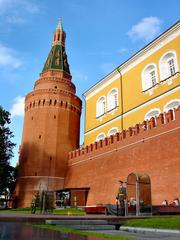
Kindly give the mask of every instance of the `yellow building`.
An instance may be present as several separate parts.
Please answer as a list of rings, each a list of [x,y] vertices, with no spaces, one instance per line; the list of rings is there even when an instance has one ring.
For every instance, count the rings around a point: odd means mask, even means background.
[[[144,121],[158,115],[162,112],[166,112],[170,109],[177,108],[180,104],[180,24],[180,20],[176,24],[162,34],[115,69],[100,81],[84,93],[85,103],[85,145],[98,141],[117,132]]]

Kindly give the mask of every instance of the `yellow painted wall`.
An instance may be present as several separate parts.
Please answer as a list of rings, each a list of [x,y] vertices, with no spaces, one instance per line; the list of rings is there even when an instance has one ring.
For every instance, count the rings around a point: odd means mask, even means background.
[[[178,91],[172,93],[168,95],[167,92],[170,91],[180,85],[180,75],[176,76],[171,85],[168,85],[167,81],[162,84],[160,83],[155,87],[152,88],[153,92],[152,96],[147,93],[142,93],[142,88],[141,73],[145,66],[151,63],[155,63],[157,65],[158,75],[158,82],[160,82],[159,67],[159,60],[163,54],[169,51],[176,51],[179,69],[180,69],[180,37],[173,40],[131,69],[122,76],[123,88],[123,105],[124,107],[123,128],[126,129],[130,126],[143,121],[146,113],[150,110],[154,108],[158,108],[162,111],[165,104],[171,100],[180,98],[180,92]],[[98,134],[103,132],[107,135],[108,131],[113,127],[117,127],[121,132],[121,109],[120,86],[120,78],[111,83],[103,89],[93,96],[86,101],[85,135],[85,145],[89,144],[95,141]],[[96,118],[96,103],[100,96],[107,96],[108,92],[114,88],[118,88],[119,92],[118,91],[119,106],[116,111],[105,114],[103,118]],[[110,121],[115,118],[117,120]],[[154,102],[150,101],[153,100]],[[132,111],[130,110],[135,109]]]

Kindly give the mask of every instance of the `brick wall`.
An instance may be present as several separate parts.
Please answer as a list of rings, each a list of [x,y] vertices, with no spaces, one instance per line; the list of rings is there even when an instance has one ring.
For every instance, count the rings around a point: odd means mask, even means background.
[[[149,175],[151,180],[152,204],[160,204],[165,198],[169,201],[176,197],[180,197],[180,128],[180,108],[177,109],[171,110],[165,114],[160,114],[157,118],[153,118],[149,121],[145,121],[142,123],[121,132],[102,141],[94,143],[81,149],[78,149],[69,153],[68,169],[65,181],[65,188],[83,188],[88,187],[90,188],[87,200],[87,205],[115,203],[115,199],[118,189],[118,180],[126,181],[127,176],[132,172],[139,173],[145,173]]]

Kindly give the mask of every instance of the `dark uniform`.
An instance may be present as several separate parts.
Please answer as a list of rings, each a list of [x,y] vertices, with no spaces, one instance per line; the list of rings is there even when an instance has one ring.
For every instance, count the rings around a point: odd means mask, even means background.
[[[124,201],[126,198],[126,188],[122,186],[120,186],[118,193],[117,199],[119,200],[120,206],[120,207],[124,207]]]

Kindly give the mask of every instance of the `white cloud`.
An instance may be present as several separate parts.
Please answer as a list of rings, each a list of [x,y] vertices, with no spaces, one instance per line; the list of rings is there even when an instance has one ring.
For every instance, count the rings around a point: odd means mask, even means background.
[[[152,17],[147,17],[142,19],[140,22],[133,26],[132,27],[128,33],[127,33],[130,38],[134,41],[138,40],[142,40],[146,42],[147,42],[153,39],[154,38],[160,33],[161,29],[162,20],[156,17],[154,17],[150,16]]]
[[[101,64],[100,68],[102,69],[105,74],[106,74],[114,70],[115,65],[112,63],[104,63],[102,64]]]
[[[18,55],[16,51],[3,45],[0,42],[0,67],[8,67],[10,70],[11,68],[15,69],[19,68],[22,64],[22,62],[17,55]]]
[[[128,51],[128,49],[126,48],[122,48],[117,51],[119,53],[124,53]]]
[[[26,23],[25,22],[25,20],[19,16],[7,16],[5,19],[7,23],[13,24],[17,24],[15,23],[20,24]]]
[[[87,80],[88,79],[87,75],[86,75],[80,71],[78,70],[72,70],[73,81],[74,80],[76,82],[82,82]]]
[[[2,21],[13,24],[20,23],[20,24],[24,23],[26,18],[27,18],[27,14],[35,14],[40,12],[40,8],[39,5],[38,5],[31,0],[0,0],[0,16]]]
[[[13,101],[14,102],[10,111],[12,117],[19,116],[21,117],[24,116],[24,105],[25,97],[20,96],[16,97]]]

